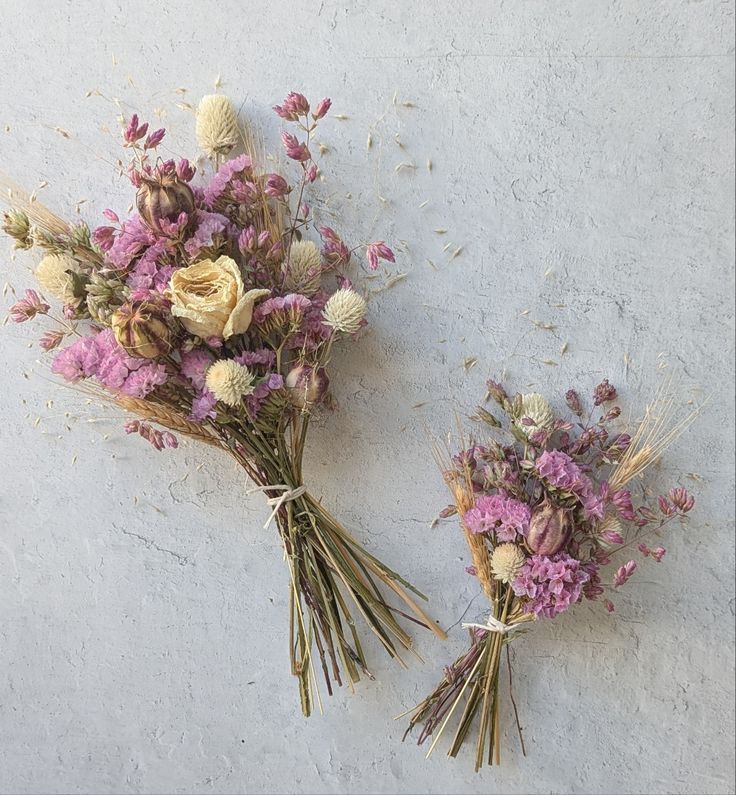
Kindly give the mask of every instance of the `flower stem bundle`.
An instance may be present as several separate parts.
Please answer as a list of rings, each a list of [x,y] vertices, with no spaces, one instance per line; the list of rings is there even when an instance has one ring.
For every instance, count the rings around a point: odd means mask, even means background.
[[[453,499],[443,515],[457,515],[472,558],[468,572],[477,578],[488,603],[488,612],[475,623],[463,624],[470,632],[470,647],[449,667],[432,693],[411,711],[406,735],[419,726],[418,744],[431,740],[428,757],[451,726],[448,754],[455,758],[472,732],[476,732],[475,769],[500,763],[500,692],[505,655],[510,696],[522,751],[527,753],[513,693],[509,644],[536,619],[554,618],[584,599],[602,600],[607,611],[614,612],[612,597],[636,572],[637,560],[631,559],[616,568],[610,585],[603,583],[602,573],[618,554],[637,550],[640,556],[660,563],[666,551],[662,546],[651,547],[651,538],[675,519],[683,519],[694,506],[694,499],[684,488],[675,488],[653,501],[636,506],[629,484],[647,470],[697,415],[695,411],[679,422],[673,422],[674,397],[668,385],[662,389],[633,433],[611,428],[622,412],[613,402],[618,395],[606,379],[592,393],[593,410],[585,417],[582,399],[571,389],[565,397],[573,419],[557,418],[545,398],[537,394],[509,396],[501,384],[489,382],[488,397],[496,403],[502,419],[485,407],[480,407],[475,418],[493,429],[489,442],[464,442],[457,456],[437,447],[437,459]]]
[[[282,133],[285,154],[298,171],[296,184],[261,168],[227,96],[204,97],[197,112],[197,139],[209,162],[205,181],[195,179],[196,169],[189,160],[165,160],[157,154],[166,130],[152,130],[134,114],[121,133],[130,158],[127,174],[135,190],[135,213],[123,220],[114,209],[104,210],[105,222],[94,229],[60,219],[10,182],[5,185],[11,206],[2,225],[20,250],[37,249],[43,254],[35,273],[41,292],[31,289],[11,308],[11,319],[19,323],[39,318],[49,324],[39,343],[45,351],[53,351],[52,372],[134,415],[125,431],[138,434],[159,450],[176,447],[181,435],[225,450],[241,466],[256,490],[264,493],[280,536],[289,574],[291,669],[298,680],[303,713],[309,716],[319,696],[318,682],[324,680],[327,691],[371,675],[361,639],[361,623],[366,623],[389,655],[398,658],[413,645],[402,619],[443,634],[410,594],[423,598],[409,583],[365,550],[308,490],[302,460],[311,416],[329,404],[329,367],[335,345],[354,339],[366,324],[367,304],[346,274],[358,251],[363,249],[369,268],[395,258],[383,240],[350,248],[332,227],[315,225],[305,196],[319,174],[309,148],[315,129],[331,108],[327,98],[312,109],[304,96],[293,92],[274,110],[295,131]]]

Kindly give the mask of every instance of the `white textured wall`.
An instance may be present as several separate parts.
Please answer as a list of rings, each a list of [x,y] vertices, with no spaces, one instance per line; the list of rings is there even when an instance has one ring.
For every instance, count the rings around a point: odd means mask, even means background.
[[[30,187],[45,178],[41,199],[63,214],[84,198],[83,213],[94,221],[106,205],[124,210],[130,195],[110,169],[117,154],[114,98],[147,117],[162,108],[176,153],[193,152],[191,116],[176,107],[182,85],[190,101],[211,90],[216,74],[275,145],[278,122],[267,109],[291,88],[333,97],[335,111],[350,118],[323,125],[326,214],[355,240],[378,237],[405,242],[396,266],[409,277],[372,301],[372,333],[336,362],[334,384],[341,409],[313,429],[308,480],[373,549],[433,595],[432,608],[445,626],[456,624],[478,590],[462,570],[468,557],[455,524],[429,525],[447,498],[428,452],[428,429],[442,431],[480,396],[485,378],[506,368],[512,385],[560,393],[609,375],[633,409],[651,396],[662,360],[683,374],[683,395],[711,393],[708,412],[665,459],[662,481],[698,472],[699,504],[689,530],[676,532],[663,565],[644,565],[610,617],[588,604],[514,643],[517,697],[528,740],[529,758],[521,758],[507,716],[504,768],[473,775],[470,749],[456,762],[400,742],[404,724],[390,720],[424,694],[466,641],[457,625],[444,645],[420,634],[416,646],[428,664],[400,672],[373,650],[377,682],[334,697],[325,717],[302,720],[287,666],[287,579],[275,535],[261,530],[266,511],[259,497],[245,498],[243,479],[225,457],[191,446],[163,455],[120,433],[119,418],[48,381],[27,326],[1,329],[4,384],[0,401],[0,791],[9,792],[162,793],[733,793],[733,569],[734,11],[732,2],[523,1],[517,2],[189,2],[163,11],[150,2],[4,0],[0,38],[0,168]],[[3,244],[3,271],[16,288],[27,286],[29,261]],[[464,251],[452,261],[442,248],[447,241]],[[418,168],[394,170],[404,160]]]

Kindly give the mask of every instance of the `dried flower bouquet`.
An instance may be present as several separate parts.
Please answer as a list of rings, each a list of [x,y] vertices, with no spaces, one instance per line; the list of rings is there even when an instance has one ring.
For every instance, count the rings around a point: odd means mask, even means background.
[[[231,101],[223,95],[206,96],[197,108],[197,140],[213,168],[204,184],[195,184],[195,167],[187,160],[164,160],[156,155],[166,131],[151,130],[134,115],[124,123],[123,142],[131,156],[127,174],[136,190],[136,213],[122,221],[114,210],[105,210],[106,224],[91,231],[87,225],[66,223],[17,187],[7,184],[10,207],[2,224],[19,249],[39,249],[43,255],[34,272],[41,292],[31,289],[11,309],[11,319],[18,323],[41,317],[49,323],[39,342],[44,351],[55,351],[51,371],[134,414],[125,431],[139,434],[157,449],[176,447],[179,433],[229,452],[267,499],[282,541],[289,572],[291,668],[299,683],[303,714],[311,713],[319,676],[328,689],[370,674],[358,631],[357,612],[392,657],[411,647],[411,637],[398,621],[402,616],[443,635],[409,594],[414,588],[362,547],[306,488],[302,461],[311,415],[328,398],[328,369],[334,344],[353,339],[365,324],[366,304],[345,273],[357,250],[364,249],[370,269],[395,256],[382,240],[351,250],[331,227],[317,227],[321,248],[307,236],[314,227],[304,195],[319,173],[309,149],[316,125],[329,113],[329,98],[312,107],[304,96],[293,92],[274,110],[294,130],[281,133],[286,156],[298,167],[299,181],[293,186],[280,174],[263,172],[248,132],[240,127]],[[61,312],[53,311],[47,300],[61,303]],[[403,607],[392,606],[381,587]],[[239,147],[245,153],[227,159]]]
[[[674,398],[664,386],[633,432],[613,432],[611,425],[620,415],[615,388],[605,379],[592,393],[593,410],[586,415],[579,395],[571,389],[565,397],[573,419],[557,418],[542,394],[508,395],[502,385],[489,381],[487,398],[495,400],[503,421],[485,407],[479,407],[476,417],[503,438],[481,443],[463,443],[463,450],[453,457],[438,447],[437,457],[453,499],[442,516],[458,515],[473,561],[467,572],[477,577],[489,604],[489,615],[475,624],[465,624],[470,633],[470,648],[448,667],[434,691],[412,711],[405,738],[414,726],[420,726],[419,744],[432,737],[429,755],[454,717],[456,729],[447,754],[456,757],[475,724],[478,730],[474,769],[500,762],[499,695],[503,655],[505,651],[511,692],[510,641],[536,619],[552,619],[583,599],[595,600],[605,595],[604,606],[609,612],[615,609],[610,597],[634,575],[638,563],[632,558],[615,569],[611,586],[603,585],[601,573],[620,554],[638,550],[639,555],[660,563],[666,551],[662,546],[650,547],[651,536],[676,519],[683,519],[695,502],[684,488],[675,488],[653,501],[635,506],[629,484],[648,469],[694,417],[696,412],[673,424]],[[510,696],[523,752],[523,736],[512,692]]]

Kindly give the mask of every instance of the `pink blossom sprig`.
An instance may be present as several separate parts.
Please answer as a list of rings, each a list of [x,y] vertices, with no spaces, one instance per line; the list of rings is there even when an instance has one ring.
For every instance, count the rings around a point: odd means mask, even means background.
[[[390,262],[395,262],[395,256],[392,250],[386,245],[384,241],[376,241],[371,243],[367,246],[366,253],[367,258],[370,269],[374,271],[378,268],[379,260],[384,260]]]
[[[26,289],[24,297],[11,306],[10,311],[10,317],[13,322],[18,323],[22,323],[32,319],[39,315],[45,315],[50,311],[50,306],[44,302],[36,291],[32,289]]]
[[[167,448],[172,449],[178,448],[178,441],[172,432],[166,431],[161,431],[142,421],[138,420],[133,420],[128,422],[124,425],[124,429],[127,434],[136,433],[149,442],[156,450],[160,451]]]
[[[630,560],[616,571],[614,578],[614,587],[618,588],[622,586],[627,582],[637,569],[637,564],[634,560]]]

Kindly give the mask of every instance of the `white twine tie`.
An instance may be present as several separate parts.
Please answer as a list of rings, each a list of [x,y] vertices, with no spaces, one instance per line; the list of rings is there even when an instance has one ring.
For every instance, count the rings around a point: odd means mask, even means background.
[[[275,490],[281,490],[281,494],[277,496],[267,498],[267,504],[272,507],[272,511],[268,519],[262,528],[267,530],[280,509],[285,503],[296,499],[302,496],[307,490],[305,485],[294,488],[284,484],[276,484],[263,486],[253,487],[247,490],[246,494],[250,494],[258,492],[265,492]]]
[[[501,621],[491,614],[487,618],[487,624],[473,623],[463,623],[462,628],[472,629],[471,628],[484,630],[488,632],[496,632],[502,635],[508,634],[520,628],[523,624],[519,623],[510,625]]]

